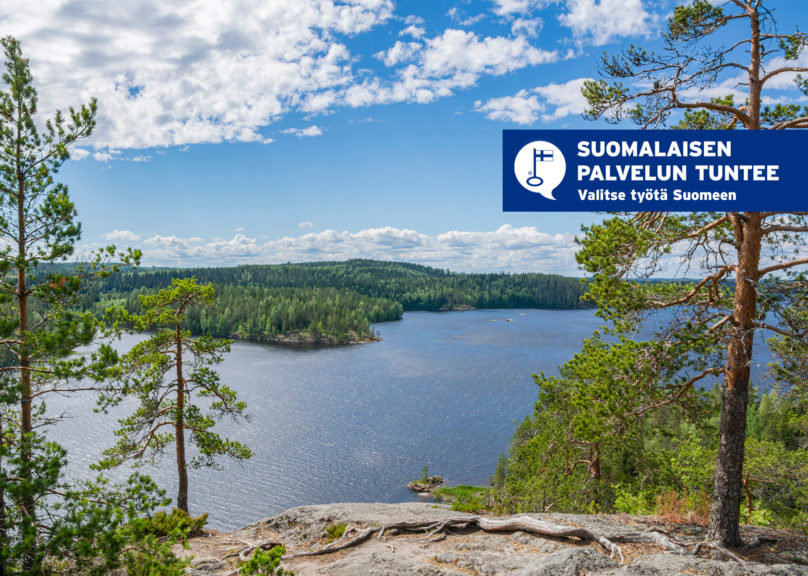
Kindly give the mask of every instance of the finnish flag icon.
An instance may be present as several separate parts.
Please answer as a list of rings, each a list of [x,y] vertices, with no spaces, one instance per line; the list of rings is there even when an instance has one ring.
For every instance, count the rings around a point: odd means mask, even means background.
[[[560,149],[550,142],[542,141],[534,141],[522,147],[516,156],[514,163],[514,172],[517,180],[522,187],[531,192],[536,193],[550,200],[554,200],[553,191],[562,181],[566,172],[566,160]]]

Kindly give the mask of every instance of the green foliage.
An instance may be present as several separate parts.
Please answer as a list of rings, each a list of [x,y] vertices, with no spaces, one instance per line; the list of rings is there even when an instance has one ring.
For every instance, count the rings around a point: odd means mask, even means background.
[[[692,4],[676,6],[672,16],[668,21],[668,29],[664,37],[670,42],[685,42],[697,40],[712,32],[726,23],[721,6],[711,4],[706,0],[695,0]]]
[[[194,278],[174,279],[170,287],[153,294],[140,296],[142,315],[133,315],[122,309],[110,311],[109,316],[117,321],[132,324],[142,330],[157,330],[150,338],[137,344],[123,357],[113,373],[120,385],[120,394],[102,398],[102,408],[119,401],[123,394],[139,399],[139,405],[133,414],[120,420],[116,435],[119,439],[116,445],[106,450],[97,468],[111,468],[131,460],[136,465],[159,460],[167,447],[174,443],[178,465],[179,487],[177,507],[187,512],[186,432],[189,443],[196,447],[198,453],[190,462],[190,467],[214,466],[216,457],[225,456],[238,460],[251,458],[251,451],[242,443],[221,437],[214,429],[217,419],[228,416],[239,420],[247,404],[238,400],[235,390],[221,383],[218,375],[212,367],[221,362],[230,345],[229,340],[217,340],[207,336],[192,338],[190,332],[181,328],[183,316],[194,307],[211,306],[214,300],[213,286],[199,285]]]
[[[347,524],[343,523],[339,523],[335,524],[331,524],[326,527],[326,534],[325,536],[326,542],[332,542],[337,540],[341,538],[345,532]]]
[[[422,469],[422,474],[419,481],[425,483],[429,481],[429,477],[428,466],[425,465]]]
[[[283,555],[286,551],[285,546],[276,546],[266,552],[258,548],[254,552],[253,557],[240,568],[240,574],[243,576],[264,575],[277,576],[294,576],[294,572],[286,570],[280,567],[280,562]]]
[[[264,341],[296,337],[315,342],[344,341],[373,338],[370,323],[400,319],[402,312],[408,310],[451,310],[473,308],[574,308],[582,306],[580,299],[585,287],[577,279],[541,274],[456,274],[419,265],[365,260],[338,262],[221,268],[138,271],[109,277],[98,293],[87,297],[85,306],[100,315],[110,305],[120,305],[133,314],[139,309],[138,295],[150,293],[168,285],[172,277],[193,277],[213,284],[218,298],[213,307],[189,311],[182,326],[195,334],[209,333],[213,336]]]
[[[600,478],[596,481],[586,463],[578,462],[588,457],[588,452],[575,448],[575,437],[559,433],[559,429],[570,430],[577,414],[562,411],[563,403],[545,407],[539,402],[533,415],[522,423],[513,438],[509,457],[503,465],[504,477],[500,486],[494,489],[493,498],[509,511],[609,512],[613,511],[631,514],[658,514],[672,521],[707,521],[712,490],[718,438],[716,434],[718,397],[717,390],[697,396],[689,411],[673,406],[640,415],[635,434],[618,433],[610,443],[603,435],[600,446]],[[805,529],[808,514],[808,436],[795,415],[804,413],[795,389],[783,394],[774,389],[762,394],[749,408],[750,423],[746,444],[745,483],[752,506],[742,505],[742,519],[748,523]]]
[[[181,510],[174,508],[169,514],[163,510],[159,511],[151,517],[144,519],[144,525],[143,529],[144,533],[150,534],[160,538],[171,536],[179,536],[183,538],[190,536],[198,536],[202,534],[203,528],[206,523],[208,515],[204,514],[196,518]]]
[[[104,389],[103,375],[117,358],[110,346],[102,346],[91,354],[75,354],[75,350],[107,331],[96,317],[76,304],[92,282],[108,276],[122,266],[137,263],[138,251],[116,252],[114,247],[103,248],[78,265],[64,264],[72,256],[82,231],[66,186],[56,181],[55,175],[70,155],[70,145],[91,134],[95,126],[96,100],[66,114],[57,111],[51,119],[37,119],[37,94],[28,62],[15,38],[7,37],[0,41],[5,59],[0,90],[0,270],[0,361],[3,369],[0,384],[0,574],[104,574],[119,567],[127,551],[143,545],[126,527],[165,502],[163,496],[147,478],[134,475],[125,486],[111,486],[103,476],[91,482],[68,483],[63,476],[66,454],[61,447],[46,436],[45,400],[48,396],[87,388]]]
[[[432,494],[436,501],[447,501],[451,502],[451,509],[455,511],[466,512],[478,512],[487,509],[489,497],[490,488],[464,485],[453,487],[442,487],[435,490]]]

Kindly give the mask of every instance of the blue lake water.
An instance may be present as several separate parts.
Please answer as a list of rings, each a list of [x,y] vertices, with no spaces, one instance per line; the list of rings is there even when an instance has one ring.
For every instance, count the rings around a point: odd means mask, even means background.
[[[221,459],[221,469],[190,470],[190,512],[209,512],[209,528],[231,529],[298,505],[344,501],[396,502],[417,499],[405,486],[425,466],[454,484],[486,484],[500,454],[506,450],[515,424],[532,411],[537,391],[530,374],[541,371],[551,373],[580,349],[582,340],[601,324],[592,310],[479,310],[449,313],[410,312],[400,321],[375,325],[384,341],[369,344],[323,348],[301,348],[236,342],[219,369],[222,381],[235,389],[248,405],[249,421],[236,425],[224,420],[220,429],[228,436],[248,444],[255,456],[241,465]],[[56,427],[56,438],[70,453],[70,474],[81,478],[94,475],[87,467],[112,443],[115,420],[132,407],[120,406],[109,415],[94,414],[92,399],[76,396],[49,400],[49,410],[71,416]],[[168,452],[159,468],[144,469],[174,496],[176,492],[174,453]],[[134,336],[121,341],[124,348],[134,344]],[[129,472],[118,470],[112,476],[122,480]]]

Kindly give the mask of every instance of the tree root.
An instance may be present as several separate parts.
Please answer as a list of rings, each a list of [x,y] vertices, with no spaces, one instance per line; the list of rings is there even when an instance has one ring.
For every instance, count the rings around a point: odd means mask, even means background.
[[[325,555],[357,546],[377,535],[380,541],[385,534],[394,535],[406,532],[423,532],[424,536],[417,539],[424,546],[445,539],[451,528],[472,528],[487,532],[511,532],[520,531],[546,537],[565,539],[574,539],[583,543],[596,542],[610,554],[610,558],[618,557],[621,564],[626,561],[618,543],[639,543],[656,544],[664,550],[681,556],[697,556],[701,549],[711,549],[728,558],[741,564],[746,564],[745,560],[718,544],[704,541],[694,542],[677,541],[662,530],[655,529],[621,534],[608,538],[582,527],[559,525],[540,520],[527,515],[520,515],[503,518],[467,515],[447,518],[443,520],[411,521],[393,523],[382,526],[373,526],[366,528],[353,538],[348,538],[347,530],[344,538],[315,550],[311,550],[285,556],[284,559],[289,559]],[[255,547],[241,551],[248,553]],[[754,545],[766,542],[765,538]],[[243,553],[239,553],[240,560]]]
[[[226,559],[234,557],[238,557],[240,562],[245,563],[249,561],[250,555],[254,550],[259,549],[265,550],[270,549],[276,546],[282,546],[281,542],[271,540],[267,540],[262,542],[254,544],[244,541],[240,542],[246,545],[245,547],[236,552],[224,556],[223,558]]]
[[[451,517],[437,522],[433,520],[392,523],[384,526],[368,527],[353,539],[332,543],[317,550],[302,552],[284,557],[290,559],[328,554],[356,546],[366,541],[378,533],[380,538],[386,532],[393,530],[401,532],[426,532],[425,536],[418,540],[435,541],[438,536],[444,537],[449,528],[466,527],[473,527],[486,532],[506,532],[521,531],[542,536],[568,539],[574,538],[582,542],[596,542],[609,552],[612,558],[616,555],[624,562],[624,557],[621,548],[605,537],[594,533],[584,528],[558,525],[546,522],[524,515],[500,519],[480,516],[467,516]]]

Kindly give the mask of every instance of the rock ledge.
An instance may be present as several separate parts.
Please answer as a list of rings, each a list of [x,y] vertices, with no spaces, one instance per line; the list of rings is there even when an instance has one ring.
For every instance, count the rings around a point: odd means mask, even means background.
[[[490,533],[457,529],[440,542],[426,542],[411,534],[387,534],[380,540],[374,537],[357,547],[322,556],[291,559],[281,565],[301,576],[318,575],[341,576],[495,576],[502,575],[525,576],[677,576],[684,574],[719,576],[808,576],[808,538],[796,532],[744,527],[741,532],[748,541],[758,537],[776,538],[778,543],[764,545],[749,551],[735,551],[746,563],[674,555],[649,544],[623,544],[626,561],[622,566],[595,544],[581,544],[568,540],[540,537],[524,533]],[[371,503],[341,504],[295,507],[277,516],[254,523],[232,533],[212,533],[190,540],[190,553],[195,557],[187,574],[194,576],[221,576],[232,573],[237,567],[236,553],[246,545],[270,541],[284,542],[289,555],[323,547],[327,526],[344,523],[356,533],[367,527],[406,521],[441,520],[460,515],[445,508],[426,503],[383,504]],[[608,537],[662,526],[677,537],[690,540],[703,536],[703,527],[688,525],[665,526],[653,518],[609,515],[530,514],[535,517],[553,523],[584,527]]]

